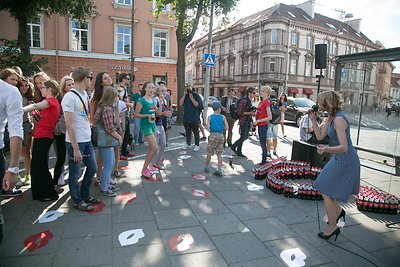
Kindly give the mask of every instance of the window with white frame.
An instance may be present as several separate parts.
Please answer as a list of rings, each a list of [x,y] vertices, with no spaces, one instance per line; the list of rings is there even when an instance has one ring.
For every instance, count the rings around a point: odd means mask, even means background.
[[[34,19],[29,22],[28,23],[28,27],[29,43],[31,48],[38,48],[42,47],[42,40],[41,36],[42,32],[41,21],[42,20],[41,17],[36,18],[38,19]]]
[[[233,78],[235,73],[235,61],[230,61],[229,64],[229,73],[228,73],[230,78]]]
[[[76,51],[89,51],[89,23],[87,22],[75,20],[71,20],[71,27],[72,35],[71,50]]]
[[[126,54],[130,55],[131,53],[131,28],[130,26],[122,25],[116,25],[116,34],[115,38],[116,42],[116,47],[115,52],[118,54]]]
[[[253,33],[252,40],[252,46],[253,48],[257,48],[259,45],[259,34],[258,32],[254,34]]]
[[[314,40],[315,39],[311,36],[307,36],[306,49],[309,50],[313,50]]]
[[[333,55],[337,55],[338,51],[338,43],[336,42],[332,42],[332,53]]]
[[[222,55],[225,53],[225,43],[222,41],[219,45],[219,54]]]
[[[162,12],[166,12],[164,13],[171,11],[170,4],[168,4],[164,6],[162,10]],[[157,7],[156,3],[154,0],[152,5],[152,7],[154,11]]]
[[[122,5],[127,5],[131,6],[132,4],[132,0],[115,0],[115,3]]]
[[[251,64],[251,73],[253,74],[257,73],[258,61],[258,59],[254,58],[253,57]]]
[[[221,60],[223,61],[219,61],[219,66],[218,64],[219,70],[219,75],[220,77],[224,76],[224,69],[225,61]]]
[[[278,30],[276,29],[272,29],[271,32],[271,38],[270,43],[273,44],[277,44],[278,42]]]
[[[335,66],[331,66],[330,69],[330,79],[334,79],[335,77]]]
[[[297,72],[297,60],[295,59],[291,59],[290,62],[290,74],[296,74]]]
[[[243,48],[244,50],[249,49],[249,36],[248,35],[244,37],[243,40]]]
[[[159,29],[154,29],[153,32],[153,56],[156,57],[166,58],[168,55],[168,31]]]
[[[242,61],[242,74],[248,74],[248,60],[249,62],[248,58],[243,58]]]
[[[270,58],[269,67],[269,71],[271,72],[275,72],[276,66],[276,58]]]
[[[292,32],[291,35],[291,45],[297,47],[298,45],[298,33],[296,32]]]
[[[305,68],[305,76],[311,77],[310,76],[312,75],[312,62],[310,61],[306,61]]]
[[[229,51],[232,52],[235,50],[235,40],[233,39],[231,39],[229,43]]]

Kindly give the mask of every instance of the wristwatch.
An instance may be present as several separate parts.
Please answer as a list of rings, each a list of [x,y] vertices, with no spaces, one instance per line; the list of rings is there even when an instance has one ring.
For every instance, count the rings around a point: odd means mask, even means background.
[[[19,167],[10,167],[6,170],[9,172],[13,174],[18,174],[19,172]]]

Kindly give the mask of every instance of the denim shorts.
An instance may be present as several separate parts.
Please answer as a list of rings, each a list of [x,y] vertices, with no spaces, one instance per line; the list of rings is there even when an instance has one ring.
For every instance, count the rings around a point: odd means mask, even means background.
[[[267,134],[267,138],[277,139],[278,135],[278,128],[279,124],[275,124],[269,123],[268,126]]]

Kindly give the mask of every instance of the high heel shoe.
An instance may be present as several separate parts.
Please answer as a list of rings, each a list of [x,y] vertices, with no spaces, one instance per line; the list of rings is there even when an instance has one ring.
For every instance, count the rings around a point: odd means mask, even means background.
[[[343,216],[343,221],[345,221],[345,217],[346,213],[344,209],[342,209],[337,219],[336,218],[336,223],[338,223],[341,217],[342,218]],[[329,224],[329,222],[325,222],[328,224]]]
[[[336,228],[332,233],[328,235],[324,234],[324,232],[319,232],[318,235],[319,237],[327,240],[334,235],[335,235],[335,241],[336,241],[338,236],[340,233],[340,229],[338,228]]]

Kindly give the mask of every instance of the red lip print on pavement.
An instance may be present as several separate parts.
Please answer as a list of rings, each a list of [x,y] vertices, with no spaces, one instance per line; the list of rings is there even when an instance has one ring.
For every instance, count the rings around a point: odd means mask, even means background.
[[[118,198],[121,202],[125,204],[129,204],[133,202],[135,199],[136,201],[136,194],[132,193],[124,193],[120,195],[119,194]]]
[[[211,197],[210,193],[199,189],[192,189],[192,195],[202,197],[208,198]]]
[[[93,204],[91,205],[95,208],[94,209],[88,212],[88,213],[92,215],[102,211],[104,209],[105,205],[103,202],[101,202],[97,204]]]
[[[184,251],[189,249],[190,247],[194,242],[194,240],[191,234],[189,233],[187,234],[176,235],[170,238],[168,242],[170,247],[173,252],[179,252]]]
[[[53,234],[49,231],[51,230],[48,230],[41,232],[28,237],[23,242],[26,249],[30,252],[32,252],[45,246],[49,243],[49,240],[53,238]]]
[[[193,173],[192,176],[195,180],[208,180],[208,177],[206,175],[196,174]]]

